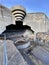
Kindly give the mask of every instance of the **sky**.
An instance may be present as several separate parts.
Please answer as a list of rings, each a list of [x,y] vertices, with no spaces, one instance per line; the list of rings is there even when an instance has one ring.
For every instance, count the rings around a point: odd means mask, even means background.
[[[49,0],[0,0],[0,4],[1,4],[9,8],[11,8],[13,6],[17,5],[21,5],[25,7],[26,8],[26,12],[30,13],[37,12],[41,12],[45,13],[49,18]]]

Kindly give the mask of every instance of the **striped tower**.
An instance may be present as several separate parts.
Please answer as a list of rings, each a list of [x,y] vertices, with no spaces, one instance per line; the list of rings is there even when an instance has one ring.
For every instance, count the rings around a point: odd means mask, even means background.
[[[22,21],[23,22],[24,17],[25,19],[26,13],[26,9],[23,7],[18,5],[13,7],[12,8],[12,13],[15,17],[15,21]]]

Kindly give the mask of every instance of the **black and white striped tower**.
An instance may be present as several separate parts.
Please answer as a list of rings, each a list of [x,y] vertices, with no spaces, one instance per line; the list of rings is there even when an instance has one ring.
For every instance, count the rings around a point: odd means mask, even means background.
[[[15,17],[15,21],[22,21],[22,23],[26,15],[26,10],[23,6],[19,5],[16,6],[13,6],[12,9],[12,13]]]

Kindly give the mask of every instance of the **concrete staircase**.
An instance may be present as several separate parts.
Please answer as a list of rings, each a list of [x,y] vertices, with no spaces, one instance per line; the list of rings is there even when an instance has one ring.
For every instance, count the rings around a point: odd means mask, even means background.
[[[7,54],[8,60],[8,65],[28,65],[26,61],[25,61],[20,53],[17,49],[13,44],[13,41],[7,40],[6,43]],[[3,55],[2,55],[4,51],[3,52],[3,48],[0,44],[0,49],[1,47],[0,52],[0,64],[3,65],[4,65],[3,62],[4,59],[2,59],[3,57]],[[3,41],[2,40],[2,42],[3,42]]]

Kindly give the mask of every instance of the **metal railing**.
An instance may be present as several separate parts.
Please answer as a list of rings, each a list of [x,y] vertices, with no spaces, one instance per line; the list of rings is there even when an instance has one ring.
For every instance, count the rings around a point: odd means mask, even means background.
[[[3,50],[4,48],[3,55],[3,65],[8,65],[8,60],[7,53],[6,42],[6,35],[5,34],[1,34],[0,37],[1,38],[3,38]]]

